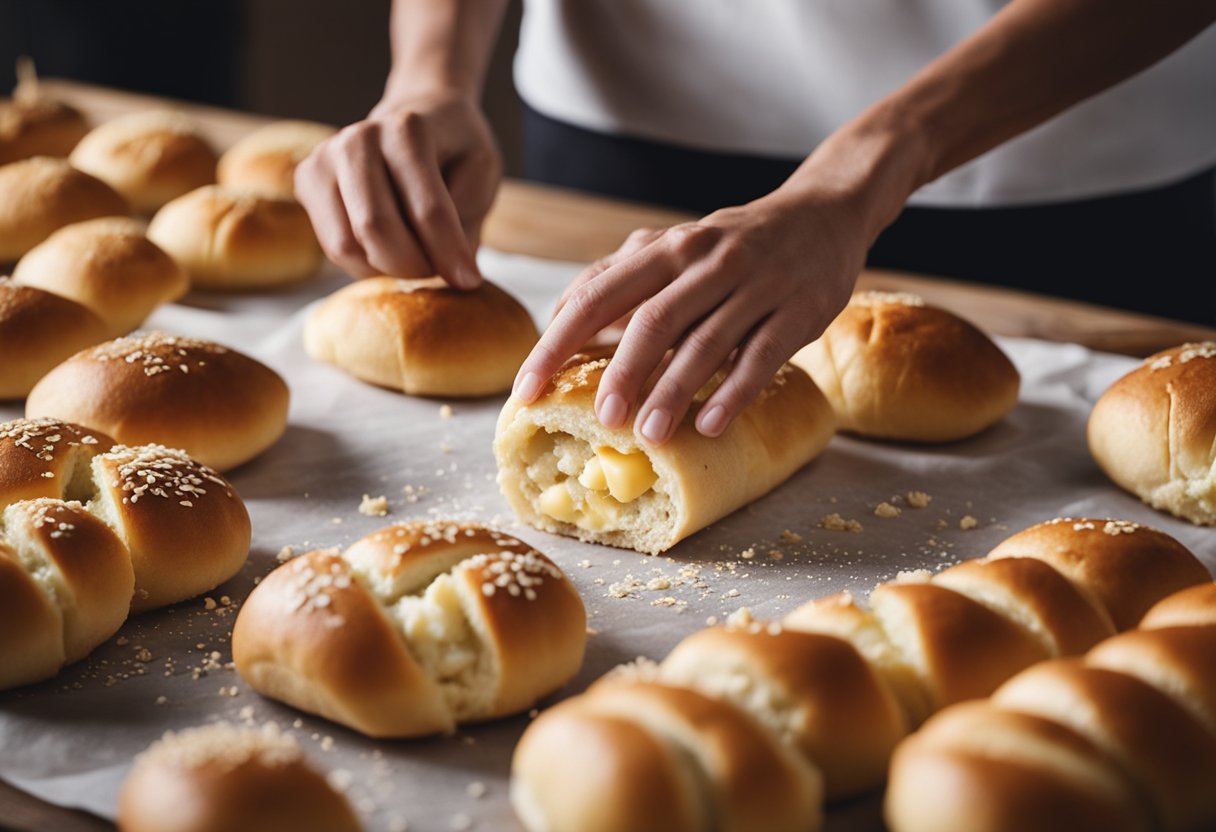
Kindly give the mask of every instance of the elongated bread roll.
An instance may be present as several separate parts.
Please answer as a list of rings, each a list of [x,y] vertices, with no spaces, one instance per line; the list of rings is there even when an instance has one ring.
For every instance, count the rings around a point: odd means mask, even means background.
[[[600,424],[593,409],[598,384],[609,358],[578,354],[555,375],[537,402],[527,406],[512,396],[500,413],[494,442],[499,485],[511,506],[524,521],[543,530],[653,554],[667,550],[682,539],[772,490],[821,452],[834,433],[835,421],[828,401],[804,372],[786,364],[758,397],[719,438],[706,438],[694,429],[695,405],[667,443],[657,448],[643,446],[629,428],[609,429]],[[702,403],[713,388],[709,386],[696,397]]]
[[[450,731],[460,722],[491,719],[524,710],[571,679],[581,664],[585,642],[585,611],[575,588],[551,561],[518,540],[479,526],[452,522],[397,524],[360,539],[343,553],[316,550],[283,565],[260,583],[240,610],[233,633],[233,654],[237,670],[258,692],[376,737],[410,737]]]
[[[17,284],[7,278],[0,277],[0,361],[0,400],[24,398],[38,381],[54,367],[80,350],[99,343],[108,337],[109,331],[104,321],[91,310],[76,302],[44,290]]]

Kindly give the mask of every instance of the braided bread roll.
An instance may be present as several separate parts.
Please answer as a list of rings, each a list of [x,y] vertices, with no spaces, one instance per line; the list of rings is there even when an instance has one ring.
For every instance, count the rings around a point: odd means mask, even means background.
[[[557,566],[521,541],[481,526],[461,522],[398,523],[360,539],[344,552],[330,550],[309,552],[276,569],[250,594],[235,622],[232,643],[236,669],[260,693],[375,737],[411,737],[451,731],[461,722],[491,719],[524,710],[571,679],[580,667],[585,645],[586,613],[577,591]]]
[[[246,560],[251,536],[249,518],[243,503],[225,479],[180,452],[157,446],[128,447],[79,426],[48,418],[0,423],[0,600],[0,689],[34,682],[52,676],[65,664],[81,659],[118,630],[129,614],[171,604],[210,590],[234,575]]]

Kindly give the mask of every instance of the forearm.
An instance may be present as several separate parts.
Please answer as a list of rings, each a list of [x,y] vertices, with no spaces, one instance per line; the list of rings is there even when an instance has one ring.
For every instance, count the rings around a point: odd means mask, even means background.
[[[392,54],[392,66],[385,86],[384,101],[441,91],[456,92],[475,100],[480,96],[488,65],[507,4],[507,0],[394,0],[390,22]]]
[[[1216,19],[1216,3],[1206,0],[1172,0],[1150,4],[1139,0],[1014,0],[979,31],[927,66],[911,80],[825,140],[778,193],[794,197],[827,189],[838,191],[855,208],[871,240],[895,217],[914,190],[1083,100],[1135,74],[1172,52]]]

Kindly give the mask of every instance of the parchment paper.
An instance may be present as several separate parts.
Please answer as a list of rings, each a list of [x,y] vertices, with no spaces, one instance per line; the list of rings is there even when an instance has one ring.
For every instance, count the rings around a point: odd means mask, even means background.
[[[491,440],[502,397],[468,401],[413,398],[364,384],[304,356],[300,339],[307,306],[348,280],[331,270],[297,289],[272,294],[212,295],[197,293],[157,311],[145,327],[215,340],[253,355],[283,374],[294,396],[286,435],[263,456],[230,474],[253,518],[253,546],[248,564],[235,579],[202,598],[131,619],[116,637],[48,683],[0,695],[0,777],[48,801],[113,818],[117,791],[134,757],[164,732],[221,720],[253,724],[274,721],[297,736],[311,758],[347,793],[371,830],[519,829],[507,804],[508,760],[528,715],[418,741],[377,742],[256,695],[230,667],[229,636],[237,608],[257,580],[276,567],[281,550],[345,544],[394,521],[423,517],[471,519],[498,525],[547,553],[570,574],[586,601],[593,631],[583,672],[554,699],[577,692],[616,664],[643,655],[659,660],[686,634],[745,606],[757,617],[778,617],[804,600],[845,589],[863,594],[902,569],[935,568],[984,553],[1006,536],[1028,525],[1058,516],[1112,516],[1147,523],[1172,534],[1216,568],[1216,534],[1150,509],[1109,483],[1089,457],[1084,438],[1085,418],[1098,395],[1137,361],[1073,346],[1021,339],[998,339],[1023,374],[1020,404],[1003,422],[973,440],[940,447],[871,443],[837,435],[821,457],[769,496],[692,537],[659,558],[549,536],[517,524],[495,486]],[[580,266],[482,251],[484,272],[524,301],[539,323],[547,322],[554,299]],[[881,829],[877,796],[829,808],[829,830]],[[385,517],[367,517],[357,511],[363,495],[387,497],[392,511]],[[859,532],[828,530],[817,523],[831,512],[862,524]],[[912,508],[905,497],[912,490],[931,495],[927,508]],[[884,500],[901,509],[898,517],[875,517],[875,506]],[[0,420],[21,416],[20,407],[0,404]]]

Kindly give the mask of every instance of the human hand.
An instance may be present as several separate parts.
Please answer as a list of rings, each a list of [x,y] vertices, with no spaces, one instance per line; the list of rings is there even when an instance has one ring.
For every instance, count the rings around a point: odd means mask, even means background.
[[[474,258],[481,225],[491,205],[501,177],[501,158],[486,120],[471,98],[452,92],[381,101],[364,120],[348,126],[321,145],[297,167],[295,178],[296,195],[307,211],[324,252],[336,264],[357,278],[375,275],[418,277],[439,274],[459,288],[474,288],[482,280]]]
[[[700,408],[694,425],[703,435],[716,436],[757,396],[781,365],[805,344],[817,337],[847,302],[870,240],[848,201],[827,195],[793,197],[776,192],[747,205],[720,210],[700,220],[659,231],[635,231],[619,251],[580,274],[561,298],[554,319],[518,373],[514,392],[525,401],[533,401],[558,367],[604,327],[628,314],[629,321],[613,358],[602,378],[594,407],[605,427],[622,427],[633,415],[635,431],[650,445],[663,444],[685,416],[697,392],[721,368],[726,376]],[[653,375],[655,381],[639,407],[639,400]]]

